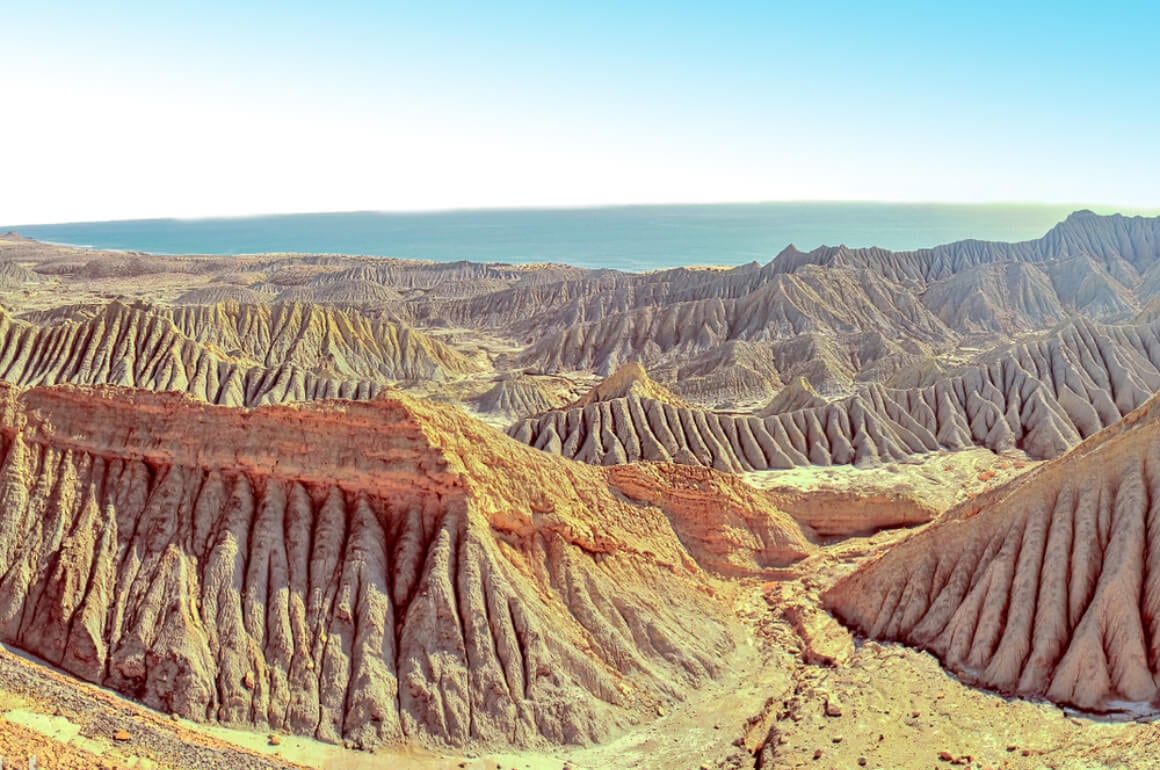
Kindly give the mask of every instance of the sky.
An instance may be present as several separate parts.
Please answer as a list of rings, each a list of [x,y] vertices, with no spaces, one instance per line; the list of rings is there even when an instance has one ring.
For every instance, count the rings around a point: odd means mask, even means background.
[[[712,2],[342,2],[73,2],[14,0],[0,10],[5,39],[0,48],[0,221],[25,224],[155,217],[193,217],[290,212],[787,200],[1026,201],[1160,207],[1160,58],[1154,54],[1160,4],[1152,2]]]

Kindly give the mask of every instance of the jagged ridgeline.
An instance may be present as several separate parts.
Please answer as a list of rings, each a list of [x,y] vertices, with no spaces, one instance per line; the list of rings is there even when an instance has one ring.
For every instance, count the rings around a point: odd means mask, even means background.
[[[676,698],[720,673],[735,642],[730,602],[715,593],[709,572],[758,575],[801,558],[811,549],[795,524],[749,487],[707,469],[655,466],[616,473],[536,452],[448,407],[397,394],[368,401],[324,401],[243,409],[207,405],[180,394],[68,386],[22,389],[0,385],[0,638],[71,673],[182,717],[286,731],[364,747],[411,738],[447,744],[585,743]]]
[[[1160,697],[1160,487],[1156,471],[1160,465],[1160,396],[1115,425],[1089,439],[1068,455],[954,509],[940,522],[908,539],[832,587],[824,600],[842,621],[874,639],[899,641],[931,651],[962,679],[1011,694],[1038,697],[1096,712],[1155,713]]]
[[[370,318],[355,310],[293,303],[247,305],[230,302],[204,306],[170,308],[112,302],[104,306],[70,306],[34,314],[31,321],[17,320],[0,311],[0,379],[20,385],[58,384],[111,384],[158,390],[179,390],[207,402],[232,406],[245,406],[332,397],[371,398],[388,382],[440,379],[476,370],[478,365],[457,351],[401,323]]]
[[[960,340],[967,334],[1010,334],[1052,326],[1076,313],[1104,322],[1126,321],[1155,295],[1160,279],[1160,218],[1106,216],[1078,211],[1038,240],[1017,243],[966,241],[904,253],[874,248],[823,247],[807,253],[789,247],[766,266],[754,264],[727,271],[678,270],[574,284],[510,289],[494,307],[489,296],[446,305],[445,311],[461,322],[510,326],[533,342],[522,356],[522,364],[548,370],[590,369],[608,375],[626,361],[639,361],[654,370],[659,364],[680,363],[729,341],[772,342],[806,334],[823,334],[851,354],[866,349],[866,334],[907,341],[911,352]],[[861,353],[852,357],[858,369],[870,364]],[[887,346],[881,353],[902,353]]]
[[[995,352],[990,359],[922,387],[892,388],[879,385],[862,386],[855,395],[826,403],[803,382],[789,387],[759,414],[717,413],[663,397],[639,366],[627,366],[596,391],[607,395],[522,420],[508,430],[514,438],[546,451],[598,465],[650,460],[669,461],[735,471],[787,468],[800,465],[865,464],[899,460],[916,453],[981,446],[997,451],[1019,448],[1037,460],[1055,457],[1138,406],[1160,387],[1160,322],[1112,327],[1078,319],[1049,333]]]

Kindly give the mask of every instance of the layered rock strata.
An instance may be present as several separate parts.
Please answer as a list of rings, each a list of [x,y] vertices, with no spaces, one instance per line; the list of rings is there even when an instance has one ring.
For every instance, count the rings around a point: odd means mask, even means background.
[[[209,406],[184,396],[118,389],[2,388],[0,395],[0,638],[86,680],[111,688],[162,711],[194,719],[291,732],[363,747],[406,739],[448,744],[589,742],[715,676],[733,643],[727,609],[713,595],[711,580],[681,540],[705,522],[664,502],[685,482],[667,481],[664,469],[650,474],[650,494],[630,501],[599,469],[553,458],[520,445],[454,410],[398,395],[365,402],[328,401],[244,410]],[[791,563],[809,548],[792,521],[740,488],[730,498],[754,536],[751,563],[763,567]]]

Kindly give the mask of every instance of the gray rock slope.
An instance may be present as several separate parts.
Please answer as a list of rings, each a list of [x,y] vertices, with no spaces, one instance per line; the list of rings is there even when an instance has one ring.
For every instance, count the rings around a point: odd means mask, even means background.
[[[891,388],[876,384],[861,387],[854,396],[786,411],[777,402],[763,415],[719,413],[630,394],[626,398],[553,411],[518,422],[508,430],[514,438],[541,449],[590,463],[613,464],[646,460],[667,460],[734,471],[780,468],[809,464],[871,464],[936,450],[983,446],[996,451],[1018,448],[1039,459],[1058,456],[1087,436],[1118,420],[1160,389],[1160,324],[1112,326],[1075,320],[1046,335],[1005,348],[977,364],[918,388]]]
[[[625,361],[639,361],[654,369],[735,341],[787,340],[803,334],[824,334],[857,353],[866,334],[874,333],[923,345],[947,346],[973,335],[1001,336],[1049,327],[1074,315],[1107,322],[1126,321],[1153,298],[1160,283],[1160,218],[1106,216],[1078,211],[1038,240],[1017,243],[966,241],[912,252],[826,247],[803,253],[790,246],[767,265],[752,264],[725,271],[672,270],[635,276],[612,274],[507,289],[445,304],[440,311],[457,324],[509,329],[530,344],[520,362],[546,370],[592,369],[608,375]]]

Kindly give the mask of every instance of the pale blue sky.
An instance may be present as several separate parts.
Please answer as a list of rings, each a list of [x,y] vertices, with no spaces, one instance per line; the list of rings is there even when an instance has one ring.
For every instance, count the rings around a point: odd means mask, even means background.
[[[0,186],[0,220],[24,223],[161,216],[201,216],[275,212],[704,201],[801,200],[1038,201],[1160,207],[1160,59],[1154,52],[1160,13],[1155,3],[676,2],[492,3],[57,2],[6,3],[0,77],[6,112],[0,123],[4,184]]]

